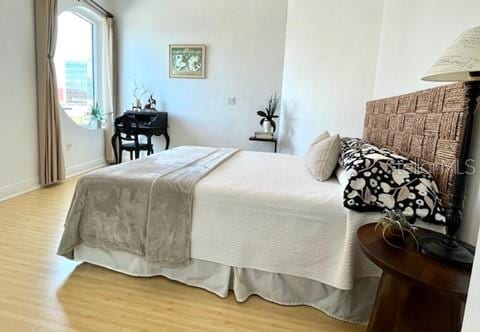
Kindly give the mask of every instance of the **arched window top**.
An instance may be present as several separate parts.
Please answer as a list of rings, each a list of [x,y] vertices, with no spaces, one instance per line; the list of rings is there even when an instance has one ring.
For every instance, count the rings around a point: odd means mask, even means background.
[[[58,11],[60,15],[65,12],[75,13],[92,22],[93,23],[101,23],[103,19],[101,15],[100,15],[82,2],[80,2],[77,0],[59,0],[58,5]]]

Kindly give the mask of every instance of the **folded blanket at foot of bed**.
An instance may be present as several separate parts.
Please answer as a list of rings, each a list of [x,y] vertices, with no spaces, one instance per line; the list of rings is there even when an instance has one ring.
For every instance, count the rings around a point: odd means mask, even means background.
[[[82,243],[92,247],[110,250],[121,250],[145,257],[146,261],[172,267],[190,263],[190,255],[193,196],[196,183],[238,151],[234,149],[195,147],[180,147],[132,162],[105,168],[82,177],[78,182],[70,209],[66,219],[64,232],[57,254],[73,260],[73,250],[76,245]]]

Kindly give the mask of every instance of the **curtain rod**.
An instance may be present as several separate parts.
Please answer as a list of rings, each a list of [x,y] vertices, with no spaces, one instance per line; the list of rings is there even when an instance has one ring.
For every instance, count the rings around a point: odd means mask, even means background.
[[[101,6],[96,2],[93,0],[77,0],[78,2],[82,1],[94,9],[107,17],[112,18],[115,16]]]

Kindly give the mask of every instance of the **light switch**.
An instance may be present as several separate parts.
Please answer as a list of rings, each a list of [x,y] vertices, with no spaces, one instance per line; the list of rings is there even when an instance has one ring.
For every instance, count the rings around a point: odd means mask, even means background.
[[[227,104],[230,105],[236,105],[236,97],[229,97],[227,100]]]

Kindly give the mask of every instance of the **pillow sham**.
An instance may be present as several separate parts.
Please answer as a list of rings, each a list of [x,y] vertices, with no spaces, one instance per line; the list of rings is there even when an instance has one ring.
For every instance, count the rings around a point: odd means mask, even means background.
[[[346,170],[348,182],[344,192],[344,207],[358,211],[369,211],[396,210],[401,212],[412,221],[418,218],[430,223],[444,224],[445,220],[444,211],[438,192],[438,188],[431,174],[416,163],[387,149],[371,145],[360,139],[342,138],[340,163]]]
[[[339,167],[336,168],[335,174],[339,183],[342,187],[342,189],[345,189],[348,184],[348,177],[345,169],[344,168],[339,166]]]
[[[330,135],[328,131],[325,131],[316,138],[314,140],[311,144],[310,146],[312,146],[330,137]]]
[[[306,166],[313,177],[320,181],[326,181],[331,177],[336,167],[341,148],[341,141],[339,135],[336,135],[322,140],[312,145],[307,153],[305,157]]]

